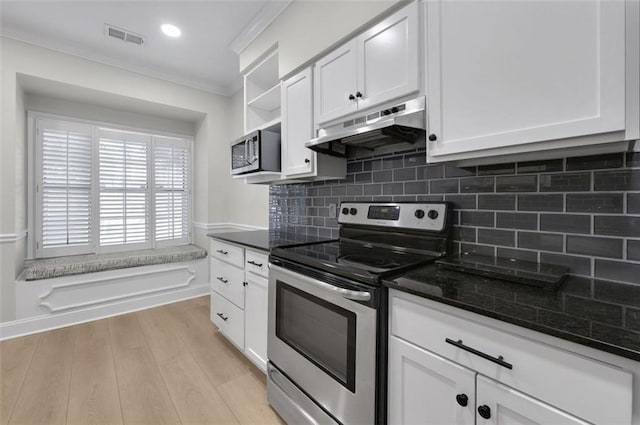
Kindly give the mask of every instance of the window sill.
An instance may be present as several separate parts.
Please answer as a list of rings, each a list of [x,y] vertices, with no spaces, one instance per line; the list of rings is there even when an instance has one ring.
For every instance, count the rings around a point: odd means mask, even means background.
[[[119,252],[100,254],[92,254],[60,257],[45,259],[28,260],[25,265],[23,280],[30,281],[113,270],[127,268],[195,260],[207,257],[205,250],[194,245],[186,245],[151,249]]]

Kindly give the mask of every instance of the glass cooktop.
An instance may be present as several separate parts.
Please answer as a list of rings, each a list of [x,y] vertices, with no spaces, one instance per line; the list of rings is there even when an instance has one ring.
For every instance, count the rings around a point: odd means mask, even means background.
[[[371,283],[375,283],[381,278],[433,261],[440,258],[440,254],[424,252],[418,253],[404,250],[400,248],[385,247],[364,243],[337,240],[337,241],[324,242],[278,248],[272,249],[272,256],[300,263],[350,278]]]

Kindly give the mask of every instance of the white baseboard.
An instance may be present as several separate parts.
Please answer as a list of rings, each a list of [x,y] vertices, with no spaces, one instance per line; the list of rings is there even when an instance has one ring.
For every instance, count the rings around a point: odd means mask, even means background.
[[[209,294],[211,289],[208,282],[165,293],[157,294],[84,309],[50,315],[44,315],[17,320],[0,324],[0,341],[41,332],[119,315],[189,299]]]

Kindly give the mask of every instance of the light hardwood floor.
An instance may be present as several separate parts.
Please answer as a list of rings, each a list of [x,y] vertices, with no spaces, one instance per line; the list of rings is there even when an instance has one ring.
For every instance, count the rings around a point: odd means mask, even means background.
[[[6,341],[0,343],[0,424],[44,424],[48,425],[111,424],[187,424],[282,425],[282,421],[267,404],[265,390],[265,376],[222,336],[209,319],[209,297],[203,297],[160,307]]]

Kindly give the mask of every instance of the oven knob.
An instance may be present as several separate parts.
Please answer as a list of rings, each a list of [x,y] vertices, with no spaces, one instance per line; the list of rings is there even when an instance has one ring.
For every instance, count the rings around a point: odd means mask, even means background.
[[[420,209],[416,210],[414,215],[415,215],[416,218],[421,219],[425,216],[425,214],[424,210]]]
[[[355,208],[351,208],[349,212],[350,212],[351,215],[356,215],[357,213],[357,209]]]
[[[349,213],[349,209],[345,207],[346,208],[342,208],[342,214],[344,215],[348,215]]]
[[[429,210],[427,214],[430,219],[435,220],[439,215],[439,213],[435,210]]]

